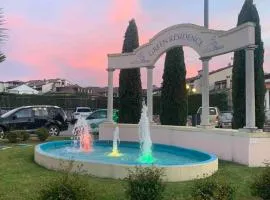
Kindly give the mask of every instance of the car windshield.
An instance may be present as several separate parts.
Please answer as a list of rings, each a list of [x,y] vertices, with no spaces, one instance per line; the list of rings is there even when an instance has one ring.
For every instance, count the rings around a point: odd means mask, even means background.
[[[90,112],[92,111],[88,108],[79,108],[78,107],[77,112]]]
[[[3,118],[9,117],[9,116],[18,111],[19,108],[18,108],[11,110],[7,112],[0,116]]]
[[[225,119],[231,120],[233,116],[232,117],[232,113],[228,112],[226,113],[221,113],[221,117]]]
[[[215,108],[211,108],[210,106],[209,111],[209,115],[216,115],[217,113]],[[199,114],[203,113],[202,112],[202,108],[199,108],[198,113]]]

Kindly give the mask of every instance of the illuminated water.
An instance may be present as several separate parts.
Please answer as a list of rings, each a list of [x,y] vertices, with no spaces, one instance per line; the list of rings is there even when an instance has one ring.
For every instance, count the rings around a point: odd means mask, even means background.
[[[74,147],[73,141],[56,141],[42,144],[41,143],[38,147],[41,152],[49,156],[63,159],[72,160],[78,160],[86,162],[99,163],[113,164],[134,165],[151,165],[153,164],[158,166],[171,165],[191,165],[198,164],[210,161],[216,158],[215,156],[210,154],[194,150],[165,145],[155,144],[152,145],[152,154],[155,159],[153,163],[143,163],[138,159],[138,155],[140,155],[140,144],[131,142],[121,142],[118,147],[119,151],[123,154],[121,157],[108,157],[108,155],[112,150],[112,141],[99,141],[93,142],[93,150],[90,152],[85,152],[81,151],[79,147]]]
[[[143,101],[143,104],[141,116],[139,123],[139,127],[138,129],[139,135],[140,147],[141,151],[138,160],[140,163],[149,164],[154,163],[155,161],[155,159],[152,154],[152,142],[150,134],[150,130],[149,119],[147,115],[147,107]]]

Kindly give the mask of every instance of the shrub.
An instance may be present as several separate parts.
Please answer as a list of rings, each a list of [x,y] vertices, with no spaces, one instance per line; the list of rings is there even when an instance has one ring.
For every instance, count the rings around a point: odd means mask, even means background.
[[[256,177],[254,179],[253,183],[251,185],[251,189],[252,195],[260,197],[265,200],[270,199],[270,167],[267,167],[263,172]]]
[[[21,139],[22,141],[26,141],[30,138],[30,134],[26,131],[22,131],[20,134]]]
[[[95,194],[91,189],[88,182],[77,175],[66,174],[62,177],[60,177],[49,183],[48,183],[40,193],[40,195],[39,199],[42,200],[83,200],[95,200],[97,199]]]
[[[219,180],[212,178],[207,178],[205,179],[201,179],[196,181],[194,186],[192,190],[192,196],[194,200],[234,200],[235,198],[235,188],[233,187],[227,182],[223,180]]]
[[[89,183],[86,179],[84,179],[76,173],[71,174],[71,171],[74,167],[73,163],[75,162],[71,160],[68,165],[69,166],[64,166],[62,162],[60,165],[63,171],[63,175],[47,183],[41,191],[38,199],[43,200],[97,200],[96,196]],[[81,169],[83,165],[78,165],[76,170],[77,172],[81,171]]]
[[[7,134],[7,138],[10,143],[16,143],[18,140],[18,133],[13,131],[12,131],[8,133]]]
[[[42,142],[46,140],[49,136],[49,133],[47,129],[45,128],[40,128],[35,131],[37,132],[35,132],[40,141],[42,141]]]
[[[127,198],[131,200],[159,200],[163,199],[163,193],[165,189],[165,186],[162,180],[163,172],[162,170],[154,167],[149,167],[145,168],[141,167],[137,167],[134,172],[130,170],[128,175],[126,178],[127,182],[126,193]]]

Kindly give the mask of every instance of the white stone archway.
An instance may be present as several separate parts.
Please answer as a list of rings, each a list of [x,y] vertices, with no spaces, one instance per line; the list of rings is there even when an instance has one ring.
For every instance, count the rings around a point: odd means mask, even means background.
[[[203,74],[202,79],[202,120],[201,125],[205,127],[209,126],[209,83],[208,79],[209,71],[207,62],[213,57],[237,50],[246,49],[246,129],[251,131],[256,130],[255,123],[255,99],[254,76],[254,60],[255,38],[255,23],[246,23],[242,25],[227,31],[220,31],[208,29],[201,26],[190,24],[183,24],[172,26],[163,30],[153,37],[148,43],[141,46],[136,49],[131,53],[115,54],[108,54],[108,121],[112,122],[113,98],[113,73],[115,69],[143,68],[142,67],[147,68],[147,103],[149,112],[148,113],[149,118],[152,122],[152,95],[153,69],[156,62],[162,54],[172,48],[179,46],[188,46],[194,49],[199,54],[202,65]]]

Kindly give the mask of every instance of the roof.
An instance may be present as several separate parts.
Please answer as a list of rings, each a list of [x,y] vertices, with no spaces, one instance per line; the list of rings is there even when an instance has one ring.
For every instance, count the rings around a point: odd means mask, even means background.
[[[36,93],[38,93],[38,91],[33,89],[30,87],[24,84],[22,85],[21,85],[12,89],[9,90],[12,91],[30,91]]]
[[[215,70],[210,72],[209,75],[222,71],[230,68],[234,68],[233,67],[232,65],[228,65],[228,66]]]

